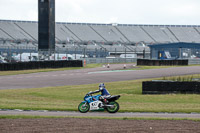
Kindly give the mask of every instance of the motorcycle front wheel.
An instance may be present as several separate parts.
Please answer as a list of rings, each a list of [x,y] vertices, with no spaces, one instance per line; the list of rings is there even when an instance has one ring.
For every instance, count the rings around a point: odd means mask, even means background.
[[[90,108],[90,105],[87,103],[83,102],[79,104],[78,108],[79,112],[84,113],[88,112]]]
[[[116,102],[111,102],[107,105],[114,105],[114,107],[107,107],[106,110],[110,113],[116,113],[119,109],[119,104]]]

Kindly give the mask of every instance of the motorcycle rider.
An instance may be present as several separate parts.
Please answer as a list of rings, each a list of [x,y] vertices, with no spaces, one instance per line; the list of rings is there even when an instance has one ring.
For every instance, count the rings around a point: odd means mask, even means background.
[[[104,83],[100,83],[99,86],[99,90],[97,90],[93,92],[89,92],[88,94],[93,94],[101,92],[101,97],[98,99],[101,100],[106,103],[107,103],[106,97],[107,98],[111,96],[109,92],[105,87],[105,84]]]

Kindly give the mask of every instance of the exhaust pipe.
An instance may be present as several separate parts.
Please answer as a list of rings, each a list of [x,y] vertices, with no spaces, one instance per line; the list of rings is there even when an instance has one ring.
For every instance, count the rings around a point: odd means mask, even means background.
[[[101,107],[107,107],[114,108],[116,106],[112,105],[104,105]]]

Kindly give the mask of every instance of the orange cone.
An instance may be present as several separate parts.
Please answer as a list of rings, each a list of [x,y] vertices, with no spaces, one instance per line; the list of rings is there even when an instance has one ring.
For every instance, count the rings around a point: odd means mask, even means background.
[[[86,60],[84,60],[84,66],[86,66]]]

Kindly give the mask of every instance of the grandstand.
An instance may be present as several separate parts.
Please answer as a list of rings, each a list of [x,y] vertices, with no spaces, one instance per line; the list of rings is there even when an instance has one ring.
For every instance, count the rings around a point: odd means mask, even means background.
[[[56,23],[56,51],[66,51],[73,54],[75,52],[81,53],[86,52],[89,56],[94,57],[94,54],[101,53],[105,53],[99,57],[106,56],[110,54],[119,54],[127,52],[128,53],[133,53],[142,54],[144,49],[147,53],[150,52],[148,45],[184,42],[189,43],[200,43],[200,25],[145,25],[123,24],[105,24],[83,23]],[[15,50],[16,52],[20,50],[37,51],[38,43],[38,23],[31,21],[20,21],[0,20],[0,48],[1,52],[8,50]]]

